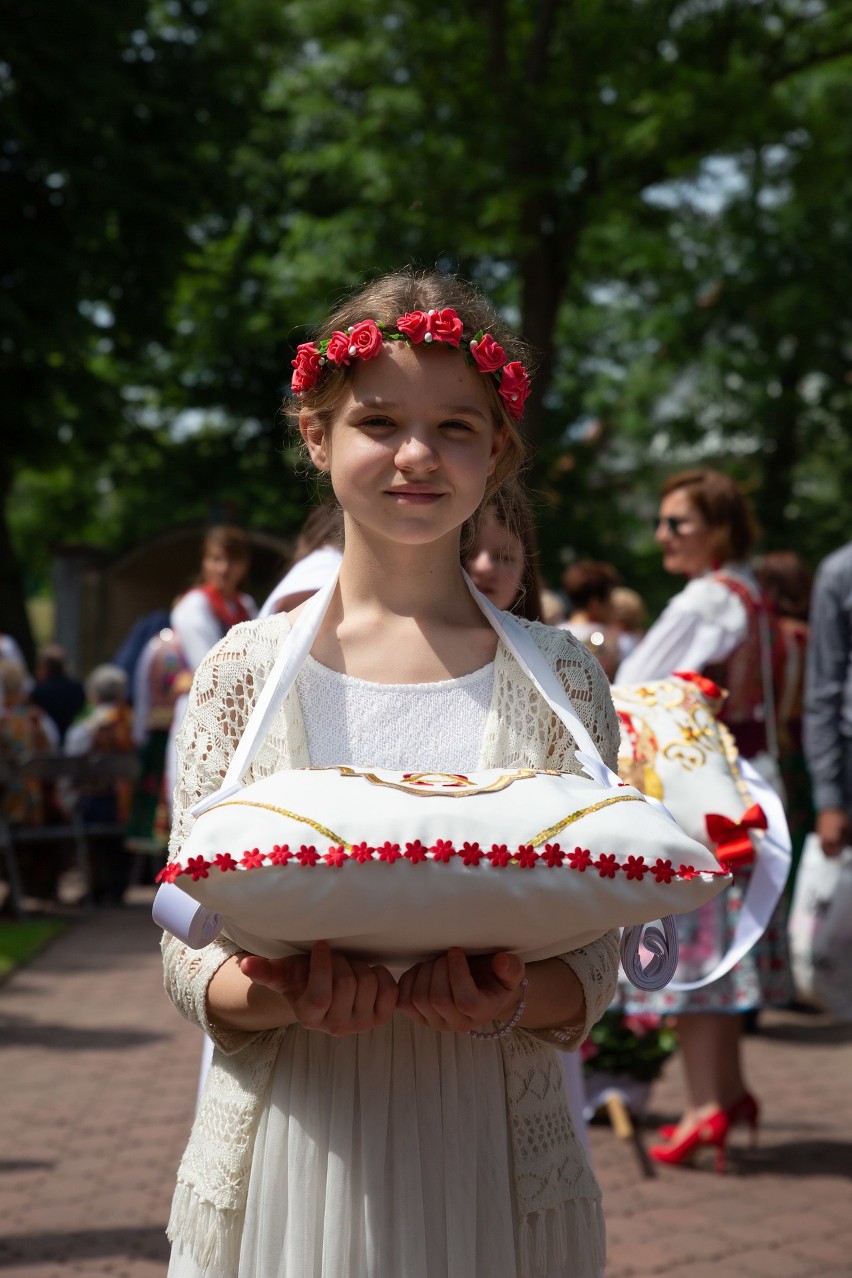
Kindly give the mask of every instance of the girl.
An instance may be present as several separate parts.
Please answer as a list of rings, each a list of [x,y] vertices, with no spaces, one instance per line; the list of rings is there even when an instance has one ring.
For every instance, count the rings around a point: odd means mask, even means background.
[[[173,1278],[558,1278],[597,1278],[604,1260],[600,1194],[570,1122],[556,1047],[575,1050],[614,995],[619,936],[613,931],[586,948],[527,966],[508,952],[468,960],[459,948],[399,976],[317,944],[310,955],[268,962],[221,940],[197,953],[165,934],[166,987],[179,1009],[211,1034],[217,1048],[178,1180],[170,1224]],[[523,452],[517,425],[528,385],[517,342],[473,289],[452,277],[402,272],[365,287],[331,317],[319,343],[300,346],[294,380],[299,428],[315,467],[329,476],[344,515],[345,549],[337,589],[310,655],[250,771],[255,779],[285,767],[349,764],[434,772],[517,766],[579,771],[571,740],[479,612],[461,573],[461,540],[484,505],[514,480]],[[190,805],[216,789],[295,613],[239,626],[200,664],[182,731],[172,850],[176,855],[191,825]],[[611,767],[616,760],[618,729],[605,678],[591,656],[567,633],[526,622]]]
[[[478,519],[475,544],[465,562],[465,568],[477,588],[500,609],[512,611],[529,620],[542,620],[542,590],[538,566],[538,553],[533,523],[527,506],[520,494],[510,491],[486,504]]]

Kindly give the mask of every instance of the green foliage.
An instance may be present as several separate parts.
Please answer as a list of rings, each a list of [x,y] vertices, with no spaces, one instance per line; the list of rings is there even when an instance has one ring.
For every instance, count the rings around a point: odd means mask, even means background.
[[[630,1016],[611,1008],[593,1028],[583,1048],[584,1070],[586,1074],[602,1073],[627,1076],[639,1082],[650,1082],[659,1077],[666,1061],[677,1049],[677,1034],[655,1016]]]
[[[287,528],[299,520],[304,501],[278,413],[293,350],[345,287],[408,261],[459,270],[479,280],[537,347],[541,358],[528,413],[545,567],[554,581],[565,556],[610,558],[656,605],[667,591],[647,524],[662,473],[698,459],[729,467],[753,491],[769,545],[794,545],[813,561],[849,535],[841,499],[849,484],[849,316],[843,289],[850,270],[850,5],[828,4],[598,0],[487,0],[476,9],[403,0],[309,3],[304,0],[120,0],[108,7],[48,0],[12,31],[0,101],[11,142],[0,174],[8,190],[2,229],[14,263],[4,295],[6,399],[0,402],[11,444],[0,467],[0,494],[19,476],[10,508],[18,551],[41,577],[50,540],[87,538],[115,548],[167,522],[235,501],[243,521]]]

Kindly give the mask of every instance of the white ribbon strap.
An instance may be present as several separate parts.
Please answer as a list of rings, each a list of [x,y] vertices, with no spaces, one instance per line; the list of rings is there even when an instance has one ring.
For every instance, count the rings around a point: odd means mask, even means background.
[[[280,708],[293,685],[315,639],[337,585],[336,572],[326,585],[306,602],[296,622],[286,636],[275,662],[266,680],[226,772],[219,790],[196,803],[189,809],[194,817],[242,789],[242,778],[248,770],[261,743],[271,727]]]
[[[317,635],[337,585],[339,569],[320,591],[307,601],[291,631],[286,636],[280,652],[259,696],[218,791],[194,804],[190,811],[195,817],[238,791],[256,753],[292,687]],[[588,775],[603,785],[618,784],[619,778],[606,767],[595,744],[567,698],[564,690],[535,643],[516,619],[500,611],[476,589],[468,575],[463,574],[474,599],[489,622],[559,719],[568,729],[578,746],[577,755]]]
[[[763,809],[767,818],[767,830],[761,835],[749,884],[735,929],[730,948],[713,970],[701,979],[685,983],[673,982],[668,986],[672,991],[687,992],[707,986],[724,976],[753,946],[765,932],[786,883],[791,863],[791,841],[782,802],[774,787],[746,760],[740,757],[737,762],[740,773],[753,798]]]
[[[620,784],[620,779],[604,764],[598,749],[572,705],[556,675],[527,631],[511,614],[501,611],[476,588],[468,574],[464,572],[464,577],[478,606],[523,670],[527,674],[539,693],[572,735],[578,747],[577,756],[586,765],[584,769],[594,779],[605,785]]]
[[[192,949],[202,949],[216,939],[223,927],[222,915],[199,904],[174,883],[162,883],[158,889],[152,908],[153,921],[161,928],[182,940]]]

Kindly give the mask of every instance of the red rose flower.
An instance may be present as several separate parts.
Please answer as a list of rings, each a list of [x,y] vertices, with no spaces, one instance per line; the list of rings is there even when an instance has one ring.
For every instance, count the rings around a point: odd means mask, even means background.
[[[236,871],[238,863],[230,853],[220,853],[214,858],[213,865],[223,871]]]
[[[201,878],[207,879],[208,874],[209,863],[200,855],[198,856],[189,858],[184,872],[190,874],[194,882]]]
[[[335,867],[340,867],[348,858],[343,846],[335,846],[329,848],[323,858],[328,865]]]
[[[442,310],[431,312],[428,317],[429,327],[429,332],[434,340],[457,347],[463,334],[463,323],[454,308],[446,308]]]
[[[270,855],[270,862],[274,865],[286,865],[291,858],[292,854],[288,845],[279,845],[275,844]]]
[[[414,311],[397,318],[397,329],[414,344],[418,344],[424,340],[426,334],[429,330],[429,318],[423,311]]]
[[[263,856],[256,847],[255,849],[245,851],[241,859],[242,864],[248,869],[257,868],[261,868],[263,863]]]
[[[538,855],[535,850],[531,845],[521,845],[518,850],[517,857],[519,865],[523,868],[534,868],[535,864],[538,859]]]
[[[299,394],[315,385],[321,373],[320,354],[314,343],[301,343],[297,348],[296,358],[291,362],[294,369],[291,386],[294,393]]]
[[[339,366],[349,365],[350,361],[349,349],[351,344],[349,335],[339,331],[335,331],[329,340],[326,350],[326,358]]]
[[[649,867],[645,863],[643,858],[629,855],[623,868],[626,874],[628,880],[642,880]]]
[[[465,841],[459,853],[465,866],[473,865],[478,866],[483,854],[480,846],[477,842],[471,843]]]
[[[571,867],[580,871],[584,872],[587,867],[593,864],[591,853],[587,850],[576,847],[573,852],[568,853],[568,861]]]
[[[412,863],[418,863],[427,860],[427,850],[418,839],[417,841],[406,843],[406,849],[404,856]]]
[[[493,844],[491,850],[485,854],[493,866],[504,867],[508,865],[511,858],[510,854],[506,845],[501,845]]]
[[[654,864],[650,867],[656,882],[670,883],[675,873],[671,860],[658,858]]]
[[[479,368],[484,373],[493,373],[499,371],[504,364],[506,359],[505,350],[486,332],[480,341],[470,341],[470,352]]]
[[[455,850],[451,841],[438,839],[430,849],[433,855],[433,859],[446,864],[455,854]]]
[[[601,877],[613,879],[618,871],[619,867],[614,854],[601,854],[598,859],[594,863]]]
[[[312,866],[316,865],[319,859],[319,854],[314,846],[310,846],[302,845],[298,853],[296,853],[296,857],[303,866]]]
[[[381,349],[383,340],[381,332],[373,320],[369,319],[360,322],[354,326],[349,334],[349,349],[351,354],[351,348],[355,346],[357,356],[363,359],[369,359],[375,357]]]
[[[553,868],[562,865],[565,856],[559,844],[546,844],[543,858],[548,867]]]
[[[525,401],[530,392],[530,380],[524,367],[519,361],[513,361],[503,366],[501,380],[498,390],[505,403],[506,411],[516,420],[520,420],[523,415]]]
[[[399,844],[393,843],[386,841],[382,847],[378,849],[379,856],[379,860],[391,864],[400,858],[401,854]]]

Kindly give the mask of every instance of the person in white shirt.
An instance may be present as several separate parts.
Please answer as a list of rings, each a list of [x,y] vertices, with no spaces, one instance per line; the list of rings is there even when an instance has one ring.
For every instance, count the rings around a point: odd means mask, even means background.
[[[257,604],[251,596],[240,592],[239,587],[250,567],[250,549],[248,539],[242,529],[220,524],[209,529],[204,538],[201,569],[202,583],[186,592],[171,609],[170,628],[177,638],[183,658],[184,671],[178,676],[174,689],[174,710],[165,753],[164,798],[169,814],[175,781],[175,740],[185,713],[192,674],[210,650],[225,636],[232,626],[257,617]]]
[[[773,629],[769,609],[747,561],[756,537],[756,524],[747,500],[729,475],[710,469],[696,469],[671,476],[663,487],[655,531],[666,571],[687,577],[687,585],[670,603],[618,670],[615,684],[622,686],[662,679],[678,671],[698,671],[728,691],[722,716],[736,740],[740,753],[767,774],[775,772]],[[766,1005],[786,1005],[791,995],[783,910],[780,906],[761,940],[726,976],[699,990],[687,993],[634,991],[623,1001],[627,1011],[676,1015],[689,1104],[679,1123],[662,1130],[663,1142],[649,1151],[659,1162],[682,1163],[702,1145],[723,1145],[730,1125],[747,1122],[756,1133],[759,1107],[744,1081],[740,1049],[743,1014]],[[718,899],[720,943],[728,948],[752,871],[749,865],[735,872],[733,885]],[[677,922],[683,946],[689,943],[688,929],[695,921]]]

